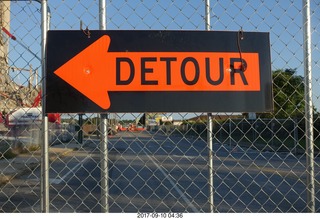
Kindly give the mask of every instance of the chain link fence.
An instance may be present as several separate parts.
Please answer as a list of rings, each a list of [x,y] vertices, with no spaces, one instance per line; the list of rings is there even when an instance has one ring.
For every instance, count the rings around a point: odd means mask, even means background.
[[[274,112],[209,113],[109,113],[106,120],[105,115],[93,114],[48,114],[48,187],[43,186],[44,137],[41,96],[43,78],[41,36],[42,14],[45,11],[49,30],[60,30],[99,29],[99,10],[103,1],[47,1],[47,10],[41,9],[41,1],[0,1],[1,36],[0,41],[0,108],[0,212],[190,212],[320,212],[320,163],[319,78],[317,73],[320,69],[320,33],[320,4],[317,0],[303,1],[286,0],[282,1],[267,0],[253,1],[203,1],[140,1],[106,0],[106,27],[110,30],[209,30],[237,31],[242,29],[244,33],[252,31],[270,32],[274,102]],[[306,20],[311,20],[312,105],[305,100],[310,87],[306,82],[304,47]],[[305,2],[311,7],[310,15],[303,19]],[[309,106],[313,119],[305,115]],[[41,206],[49,202],[47,211]],[[212,140],[212,152],[207,146]],[[106,130],[101,124],[107,123]],[[106,143],[107,151],[102,148]]]

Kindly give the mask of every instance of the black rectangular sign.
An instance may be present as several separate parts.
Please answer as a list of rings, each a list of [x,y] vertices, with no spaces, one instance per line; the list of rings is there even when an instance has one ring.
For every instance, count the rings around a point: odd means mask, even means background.
[[[45,113],[82,113],[129,112],[270,112],[273,108],[271,65],[269,34],[257,32],[246,32],[242,34],[238,32],[220,31],[130,31],[115,30],[105,31],[98,30],[89,32],[77,31],[48,31],[47,44],[46,88],[45,92],[46,98]]]

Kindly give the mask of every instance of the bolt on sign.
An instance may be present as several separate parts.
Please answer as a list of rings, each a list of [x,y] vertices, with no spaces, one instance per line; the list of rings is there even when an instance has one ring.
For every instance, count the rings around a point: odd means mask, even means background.
[[[135,112],[270,112],[273,108],[271,65],[269,33],[249,32],[213,31],[148,31],[96,30],[87,32],[81,31],[48,31],[47,39],[46,94],[45,112],[74,113]]]

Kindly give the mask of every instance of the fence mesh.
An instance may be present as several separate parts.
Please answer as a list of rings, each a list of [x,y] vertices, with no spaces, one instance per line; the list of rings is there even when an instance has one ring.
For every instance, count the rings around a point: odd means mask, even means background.
[[[308,196],[308,176],[306,144],[305,92],[303,46],[303,1],[288,0],[284,1],[269,0],[251,1],[210,1],[210,30],[235,31],[242,29],[244,33],[252,31],[270,32],[274,102],[274,113],[212,113],[212,132],[208,131],[208,113],[108,113],[108,129],[104,131],[100,128],[102,120],[100,114],[55,114],[49,116],[49,212],[100,212],[106,208],[106,196],[108,212],[211,212],[264,212],[310,212]],[[0,114],[0,212],[41,212],[41,152],[43,131],[41,106],[41,13],[39,1],[0,1],[0,23],[1,27],[0,44]],[[108,0],[107,4],[107,30],[206,30],[206,1],[144,1]],[[60,30],[99,29],[99,1],[48,1],[48,16],[50,20],[50,30]],[[313,108],[314,154],[314,212],[320,212],[319,104],[320,90],[318,72],[320,68],[320,33],[320,3],[315,0],[310,0],[311,7]],[[209,165],[210,152],[207,143],[211,136],[213,140],[213,169]],[[107,135],[107,157],[103,157],[102,145],[105,140]],[[101,169],[103,159],[107,159],[107,170]],[[210,185],[210,173],[213,173],[213,186]],[[107,174],[107,187],[102,181]]]

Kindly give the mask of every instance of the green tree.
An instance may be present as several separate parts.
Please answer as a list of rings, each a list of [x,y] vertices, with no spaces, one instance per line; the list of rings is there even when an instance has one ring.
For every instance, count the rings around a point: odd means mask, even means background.
[[[296,74],[296,69],[281,69],[273,71],[272,77],[273,75],[273,84],[274,106],[274,111],[270,116],[270,114],[266,117],[289,118],[287,117],[295,118],[299,118],[303,117],[304,113],[305,106],[304,99],[304,78]]]

